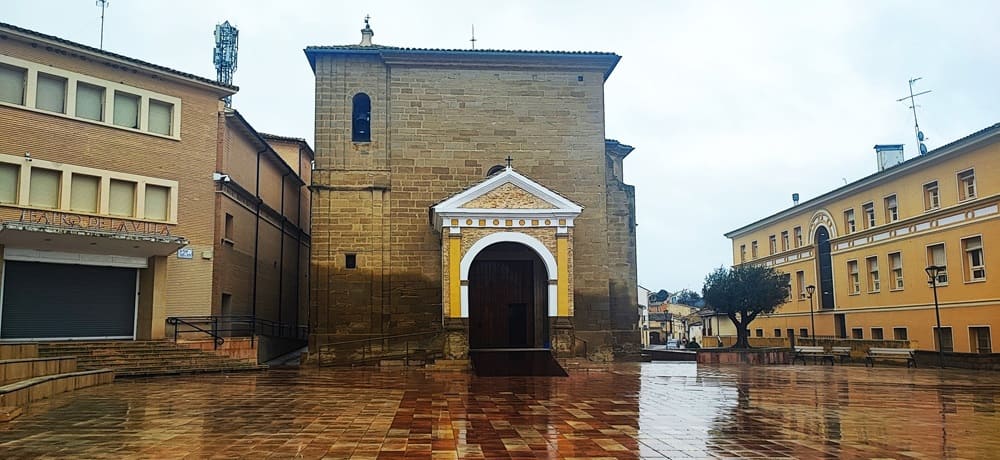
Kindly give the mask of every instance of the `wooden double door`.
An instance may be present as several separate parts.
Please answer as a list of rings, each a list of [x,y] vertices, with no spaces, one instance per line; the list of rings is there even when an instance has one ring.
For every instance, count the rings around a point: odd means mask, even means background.
[[[546,346],[547,336],[546,318],[540,304],[544,297],[544,286],[539,287],[535,260],[475,260],[470,268],[469,277],[469,341],[471,349],[510,348],[542,348]]]

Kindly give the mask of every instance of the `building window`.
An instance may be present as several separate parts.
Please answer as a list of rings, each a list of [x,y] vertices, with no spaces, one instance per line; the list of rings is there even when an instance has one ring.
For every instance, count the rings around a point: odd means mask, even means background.
[[[65,78],[42,73],[38,73],[36,91],[36,95],[35,108],[58,113],[65,113],[67,82]]]
[[[98,213],[100,183],[100,178],[96,176],[77,174],[72,174],[71,180],[70,201],[70,210],[79,212]]]
[[[781,251],[785,251],[789,250],[789,236],[788,231],[783,231],[781,234]]]
[[[948,276],[946,268],[947,264],[946,259],[945,247],[944,243],[927,246],[927,255],[928,265],[933,265],[939,267],[937,279],[937,284],[944,285],[948,283]]]
[[[22,68],[4,65],[0,65],[0,102],[21,105],[25,105],[25,94],[27,70]]]
[[[872,228],[876,226],[876,221],[874,207],[874,203],[865,203],[862,207],[864,218],[864,229]]]
[[[371,137],[370,127],[371,123],[371,102],[369,96],[364,93],[358,93],[353,97],[352,106],[352,142],[371,142]]]
[[[802,300],[806,299],[807,295],[805,288],[805,284],[804,271],[796,271],[796,287],[799,294],[799,299]]]
[[[54,209],[59,208],[59,204],[61,173],[60,171],[37,168],[30,168],[30,178],[28,202],[29,206]]]
[[[903,327],[894,327],[893,330],[893,336],[894,340],[904,340],[902,341],[908,340],[908,333],[907,328]]]
[[[858,263],[855,259],[847,262],[848,266],[849,282],[849,294],[856,294],[860,293],[860,283],[858,269]]]
[[[977,327],[969,327],[970,345],[970,350],[974,353],[987,354],[992,353],[991,346],[990,327],[979,326]]]
[[[894,222],[898,220],[898,206],[897,199],[896,195],[890,195],[884,199],[886,220],[888,222]]]
[[[132,217],[135,213],[136,182],[110,179],[109,202],[109,214],[116,216],[127,217]]]
[[[779,328],[775,328],[774,331],[774,337],[782,337],[782,330]]]
[[[847,233],[852,233],[856,231],[856,227],[855,214],[853,209],[849,209],[844,212],[844,216],[845,228],[847,229]]]
[[[776,253],[777,251],[776,235],[770,235],[769,238],[769,254],[772,255]]]
[[[863,328],[852,328],[852,339],[863,339]]]
[[[805,338],[809,337],[808,330],[807,328],[800,328],[799,331],[799,336]]]
[[[891,276],[892,290],[901,290],[904,288],[901,255],[901,253],[897,252],[888,255],[891,269]]]
[[[114,97],[113,118],[113,123],[119,126],[136,129],[139,127],[139,96],[134,95],[118,91],[115,91]]]
[[[759,328],[758,327],[755,331],[755,336],[758,337],[762,337],[764,336],[764,332],[763,329]]]
[[[17,203],[19,186],[20,166],[15,164],[5,163],[0,163],[0,203],[9,204]]]
[[[166,187],[154,185],[147,185],[145,190],[144,213],[144,218],[148,219],[164,221],[168,220],[169,209],[170,189]]]
[[[801,227],[795,227],[793,230],[794,237],[795,241],[795,248],[801,247],[803,244],[802,231]]]
[[[353,269],[357,268],[357,258],[356,254],[345,254],[345,268],[349,269]]]
[[[755,260],[758,256],[758,245],[757,241],[752,241],[751,246],[751,257]]]
[[[880,280],[877,256],[874,256],[866,258],[866,262],[868,273],[868,290],[873,293],[880,291]]]
[[[884,340],[883,329],[884,328],[878,327],[875,327],[871,328],[871,339],[876,340]]]
[[[937,326],[932,328],[935,333],[935,346],[937,346],[937,336],[940,335],[940,349],[945,352],[953,352],[954,350],[953,344],[952,329],[951,327],[942,327],[939,334]]]
[[[745,262],[746,258],[746,245],[744,245],[746,244],[740,245],[740,261],[741,263]]]
[[[967,281],[980,281],[985,280],[985,276],[984,257],[982,243],[982,238],[978,236],[962,239],[963,249],[966,255],[965,260]]]
[[[104,115],[105,88],[80,82],[77,82],[76,93],[76,116],[82,118],[97,121],[103,121]]]
[[[166,135],[171,135],[173,112],[173,105],[171,104],[155,100],[149,100],[148,129],[151,132]]]
[[[228,213],[225,214],[224,232],[223,241],[231,244],[234,240],[234,216]]]
[[[976,187],[974,169],[969,169],[958,174],[959,188],[959,201],[975,198],[976,196]]]
[[[923,185],[923,190],[925,210],[932,210],[940,208],[940,198],[937,180]]]

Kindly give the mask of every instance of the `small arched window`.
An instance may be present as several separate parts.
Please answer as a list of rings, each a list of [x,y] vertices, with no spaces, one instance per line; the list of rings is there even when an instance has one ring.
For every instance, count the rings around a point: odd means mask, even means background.
[[[503,171],[506,169],[503,165],[495,165],[489,169],[486,175],[488,177]]]
[[[371,142],[371,104],[369,96],[364,93],[358,93],[353,97],[352,106],[352,142]]]

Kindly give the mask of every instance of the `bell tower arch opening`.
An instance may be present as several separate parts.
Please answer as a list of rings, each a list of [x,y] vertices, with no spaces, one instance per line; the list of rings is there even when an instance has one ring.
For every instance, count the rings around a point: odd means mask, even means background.
[[[818,286],[820,293],[820,309],[833,309],[835,304],[831,251],[829,230],[823,225],[817,227],[814,236],[814,240],[816,247],[816,253],[818,281]]]

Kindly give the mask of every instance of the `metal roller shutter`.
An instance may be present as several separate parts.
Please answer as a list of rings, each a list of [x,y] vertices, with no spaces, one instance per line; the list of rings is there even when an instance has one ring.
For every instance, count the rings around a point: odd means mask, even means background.
[[[0,318],[0,338],[9,339],[68,338],[134,338],[137,272],[135,268],[125,268],[14,261],[5,261],[2,308]]]

